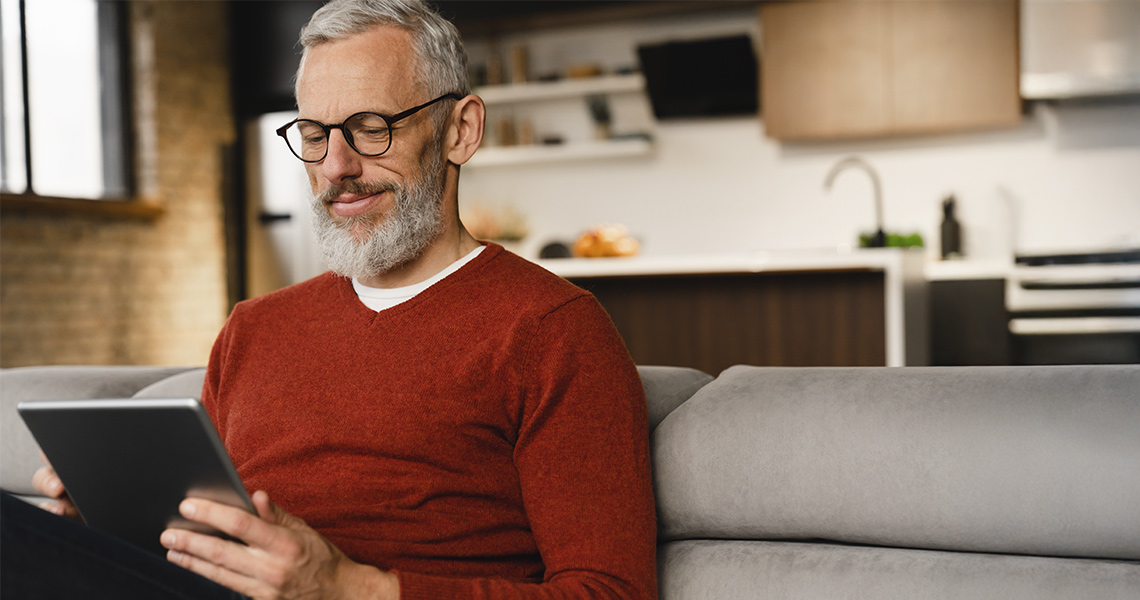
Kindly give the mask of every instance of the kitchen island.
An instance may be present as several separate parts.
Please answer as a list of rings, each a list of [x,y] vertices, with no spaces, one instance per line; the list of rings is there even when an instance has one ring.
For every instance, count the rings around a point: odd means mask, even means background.
[[[845,253],[802,251],[757,252],[744,254],[538,260],[538,264],[592,292],[606,308],[638,364],[665,364],[694,367],[715,374],[734,364],[782,366],[897,366],[926,364],[928,355],[924,256],[921,250],[869,249]]]

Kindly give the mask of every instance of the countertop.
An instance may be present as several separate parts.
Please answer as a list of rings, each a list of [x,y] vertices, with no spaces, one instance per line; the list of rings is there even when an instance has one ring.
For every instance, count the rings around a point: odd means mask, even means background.
[[[537,260],[539,265],[565,278],[578,278],[696,274],[707,273],[749,273],[791,271],[866,269],[871,270],[886,270],[904,260],[908,263],[908,270],[919,264],[927,281],[982,279],[1005,279],[1013,268],[1012,259],[976,259],[930,260],[919,250],[885,249],[861,249],[847,252],[805,251],[763,251],[729,254],[643,256],[624,258],[578,258]]]
[[[578,258],[537,260],[538,264],[558,275],[571,279],[576,278],[733,273],[847,270],[879,270],[884,271],[904,268],[904,262],[908,270],[922,265],[924,259],[921,251],[896,249],[862,249],[845,253],[816,251],[759,251],[750,253],[660,256],[641,256],[625,258]]]
[[[944,260],[928,260],[924,267],[925,278],[929,281],[985,279],[1006,279],[1014,267],[1011,257],[1007,259],[966,259]]]

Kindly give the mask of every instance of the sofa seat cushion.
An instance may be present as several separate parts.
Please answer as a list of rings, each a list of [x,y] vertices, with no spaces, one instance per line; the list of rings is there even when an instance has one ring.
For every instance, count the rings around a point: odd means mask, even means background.
[[[782,368],[732,367],[671,413],[654,432],[653,443],[654,479],[662,540],[709,538],[730,539],[827,539],[846,543],[996,553],[1140,559],[1140,365],[1105,366],[901,368]]]
[[[874,598],[878,600],[960,600],[986,598],[1009,600],[1134,600],[1140,587],[1140,564],[1120,561],[983,554],[810,543],[700,540],[667,543],[659,549],[659,593],[661,600],[682,600],[714,598],[721,600],[768,598],[833,600],[839,598]]]

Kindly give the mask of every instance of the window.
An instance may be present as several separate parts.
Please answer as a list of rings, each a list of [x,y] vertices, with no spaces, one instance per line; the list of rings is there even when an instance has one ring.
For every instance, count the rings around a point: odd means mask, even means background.
[[[126,33],[126,3],[109,0],[56,0],[50,1],[0,0],[0,30],[3,47],[3,75],[0,81],[0,130],[0,187],[4,193],[64,198],[111,199],[130,197],[133,193],[131,131]]]

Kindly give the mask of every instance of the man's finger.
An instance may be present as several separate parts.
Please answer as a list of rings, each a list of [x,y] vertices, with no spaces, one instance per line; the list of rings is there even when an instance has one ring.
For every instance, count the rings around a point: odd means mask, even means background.
[[[168,558],[174,562],[173,557],[183,561],[191,559],[212,565],[220,569],[253,579],[264,580],[267,574],[264,562],[264,553],[243,545],[211,535],[174,528],[165,530],[160,537],[160,542],[172,555],[168,551]],[[206,567],[200,564],[194,571],[199,572]],[[213,575],[206,575],[213,580]],[[177,562],[183,566],[187,565]]]
[[[189,520],[207,525],[244,542],[251,547],[267,548],[279,537],[274,525],[244,509],[199,498],[191,498],[183,501],[179,507],[180,513]]]
[[[170,549],[167,554],[168,561],[189,570],[215,582],[247,596],[256,597],[264,586],[256,579],[234,571],[180,550]]]
[[[269,500],[267,491],[258,490],[252,494],[251,499],[255,509],[262,519],[272,523],[280,524],[281,520],[281,513]]]
[[[38,503],[40,508],[56,515],[79,519],[80,515],[74,505],[66,495],[66,491],[61,481],[53,469],[49,466],[39,468],[33,475],[32,482],[34,487],[39,493],[48,498]]]
[[[258,490],[252,494],[251,499],[257,512],[261,518],[267,522],[293,529],[306,528],[304,522],[270,501],[268,493],[262,490]]]
[[[55,472],[53,468],[49,466],[45,466],[36,470],[33,476],[33,486],[43,495],[53,498],[59,498],[66,492],[61,480]]]
[[[73,504],[65,500],[56,500],[48,499],[38,503],[39,508],[56,515],[65,517],[78,518],[79,515]]]

